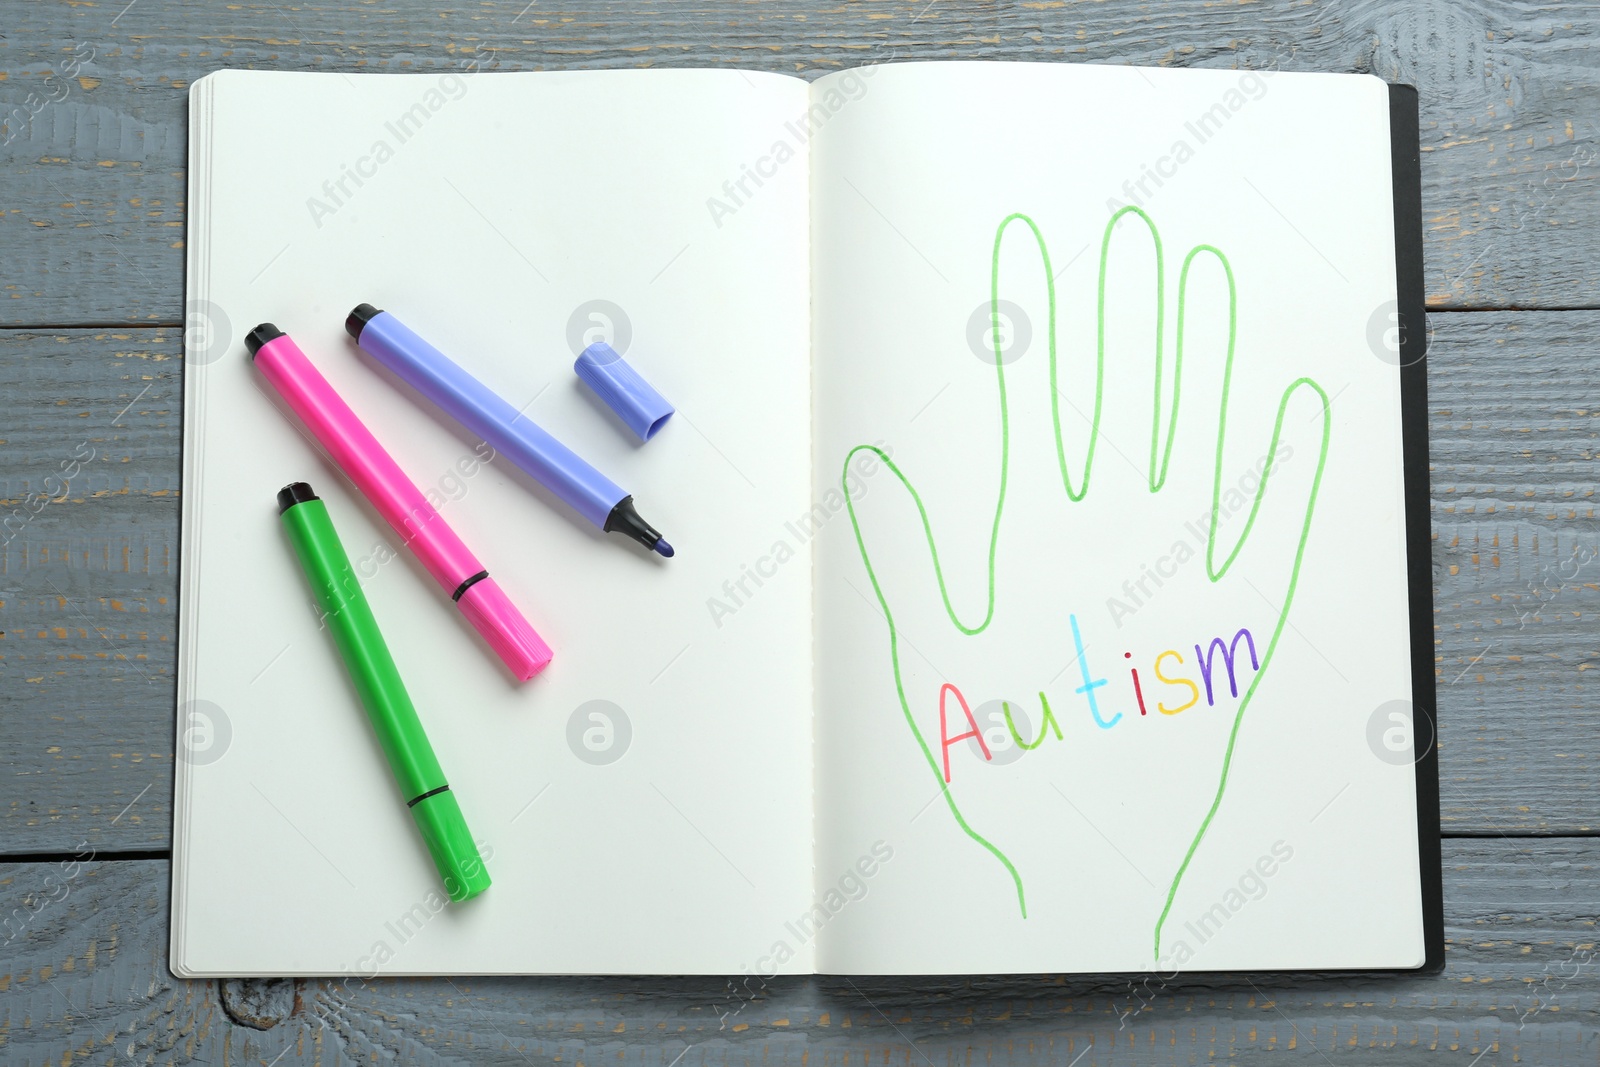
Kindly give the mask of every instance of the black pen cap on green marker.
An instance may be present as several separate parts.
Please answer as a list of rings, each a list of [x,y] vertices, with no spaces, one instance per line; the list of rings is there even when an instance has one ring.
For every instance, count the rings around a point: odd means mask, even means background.
[[[295,505],[319,499],[310,485],[304,482],[296,482],[288,485],[279,490],[277,497],[278,510],[280,515]]]

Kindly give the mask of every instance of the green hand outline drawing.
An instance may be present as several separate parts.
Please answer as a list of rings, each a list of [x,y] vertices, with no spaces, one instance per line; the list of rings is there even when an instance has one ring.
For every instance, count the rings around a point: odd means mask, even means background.
[[[1263,473],[1239,538],[1220,566],[1215,563],[1224,453],[1237,330],[1237,293],[1231,265],[1221,250],[1209,244],[1195,245],[1184,258],[1179,274],[1173,361],[1172,401],[1164,449],[1161,440],[1165,283],[1163,249],[1155,222],[1140,208],[1128,205],[1113,213],[1103,232],[1098,278],[1095,395],[1080,487],[1074,487],[1062,437],[1058,380],[1057,303],[1053,272],[1044,236],[1032,218],[1020,212],[1009,214],[997,227],[991,261],[991,318],[1000,420],[1000,476],[987,556],[987,599],[984,617],[974,626],[963,623],[951,602],[931,522],[916,486],[882,448],[863,444],[848,450],[839,475],[858,550],[888,627],[893,678],[902,713],[959,829],[998,860],[1014,882],[1022,919],[1028,917],[1022,877],[1008,856],[966,821],[910,708],[900,667],[899,628],[868,551],[848,482],[849,466],[858,453],[872,452],[907,491],[917,510],[946,614],[959,633],[973,637],[989,628],[995,613],[995,560],[1008,483],[1010,427],[1002,343],[999,334],[1000,253],[1008,226],[1020,220],[1034,238],[1043,266],[1048,306],[1048,364],[1053,427],[1060,478],[1070,502],[1081,502],[1088,493],[1103,408],[1106,325],[1106,281],[1112,235],[1124,215],[1136,215],[1148,229],[1154,245],[1156,269],[1156,327],[1153,414],[1147,488],[1154,495],[1165,486],[1175,438],[1181,393],[1187,284],[1195,258],[1205,253],[1215,258],[1225,273],[1228,292],[1228,330],[1213,472],[1212,503],[1206,547],[1207,580],[1217,583],[1229,572],[1252,532],[1273,471],[1270,464]],[[1223,801],[1240,728],[1260,682],[1267,675],[1294,601],[1329,450],[1331,431],[1328,394],[1314,379],[1300,376],[1287,386],[1280,397],[1267,456],[1277,452],[1289,403],[1299,389],[1311,389],[1321,404],[1321,437],[1318,456],[1282,606],[1258,669],[1239,703],[1231,725],[1214,796],[1174,874],[1153,933],[1154,957],[1159,960],[1162,931],[1184,876]]]

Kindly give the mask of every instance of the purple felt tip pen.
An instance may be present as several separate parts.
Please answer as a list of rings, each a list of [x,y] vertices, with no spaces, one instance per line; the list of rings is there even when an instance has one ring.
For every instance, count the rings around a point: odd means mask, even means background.
[[[363,303],[348,315],[345,327],[359,347],[517,465],[605,532],[620,532],[667,558],[675,554],[671,545],[635,511],[632,496],[400,322],[393,314]]]

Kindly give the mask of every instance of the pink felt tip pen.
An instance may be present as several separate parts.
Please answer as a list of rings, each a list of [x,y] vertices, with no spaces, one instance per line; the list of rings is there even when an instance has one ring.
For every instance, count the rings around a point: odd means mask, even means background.
[[[553,657],[551,651],[481,564],[344,401],[289,337],[270,323],[262,323],[244,338],[255,366],[287,402],[344,473],[368,499],[517,678],[526,681],[543,669]]]

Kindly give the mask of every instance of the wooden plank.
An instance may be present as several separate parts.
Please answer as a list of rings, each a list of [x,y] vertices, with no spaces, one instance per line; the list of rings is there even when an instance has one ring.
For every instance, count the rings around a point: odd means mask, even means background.
[[[310,70],[444,71],[474,60],[501,70],[675,66],[738,66],[807,76],[873,60],[1018,59],[1367,72],[1420,85],[1422,102],[1427,288],[1434,307],[1555,307],[1600,305],[1600,214],[1592,210],[1600,147],[1600,71],[1585,56],[1600,35],[1600,8],[1548,9],[1500,0],[1465,5],[1438,0],[1404,6],[1361,0],[1260,7],[1185,0],[1152,6],[1133,0],[993,4],[962,0],[896,5],[886,0],[830,5],[794,0],[703,0],[639,5],[612,0],[570,0],[554,8],[497,0],[442,11],[420,0],[370,8],[322,0],[288,6],[266,0],[222,6],[184,0],[162,4],[18,4],[0,41],[0,125],[12,113],[17,134],[0,147],[1,322],[24,326],[181,321],[186,92],[193,80],[223,66]],[[1330,130],[1329,159],[1337,160],[1337,133]]]
[[[1167,983],[1000,976],[947,979],[822,978],[750,981],[748,991],[726,979],[361,979],[179,982],[166,969],[168,865],[160,861],[10,864],[0,870],[0,914],[10,924],[0,978],[0,1046],[8,1063],[226,1062],[289,1065],[379,1061],[521,1065],[552,1062],[690,1067],[828,1067],[852,1064],[1140,1064],[1259,1058],[1274,1052],[1352,1056],[1360,1063],[1593,1063],[1600,1052],[1600,978],[1596,977],[1593,886],[1600,873],[1600,843],[1591,839],[1446,842],[1447,971],[1439,977],[1203,980],[1180,976]]]
[[[165,848],[169,839],[174,683],[181,337],[175,329],[0,333],[0,393],[10,398],[0,462],[0,520],[10,540],[0,548],[0,705],[6,709],[5,774],[0,777],[0,853],[65,850],[85,841],[99,850]],[[1595,523],[1592,462],[1600,446],[1592,413],[1573,392],[1573,368],[1594,360],[1600,312],[1437,313],[1430,375],[1444,826],[1449,833],[1580,832],[1593,830],[1600,709],[1584,687],[1600,638],[1589,620],[1600,607],[1600,532]],[[82,473],[19,528],[15,519],[81,446],[95,450]],[[148,786],[134,810],[116,818]]]
[[[181,382],[181,338],[176,330],[144,329],[126,332],[0,333],[0,390],[8,399],[0,446],[0,707],[4,707],[4,775],[0,782],[0,850],[8,852],[92,848],[163,849],[170,839],[172,776]]]
[[[1600,352],[1600,312],[1553,312],[1536,314],[1483,313],[1433,316],[1437,328],[1429,360],[1430,432],[1441,735],[1441,790],[1445,827],[1460,831],[1589,832],[1596,827],[1595,746],[1600,709],[1586,683],[1600,653],[1600,633],[1592,622],[1600,608],[1600,525],[1596,524],[1594,458],[1600,447],[1600,427],[1581,383]],[[1565,794],[1555,806],[1548,804],[1550,788]]]

